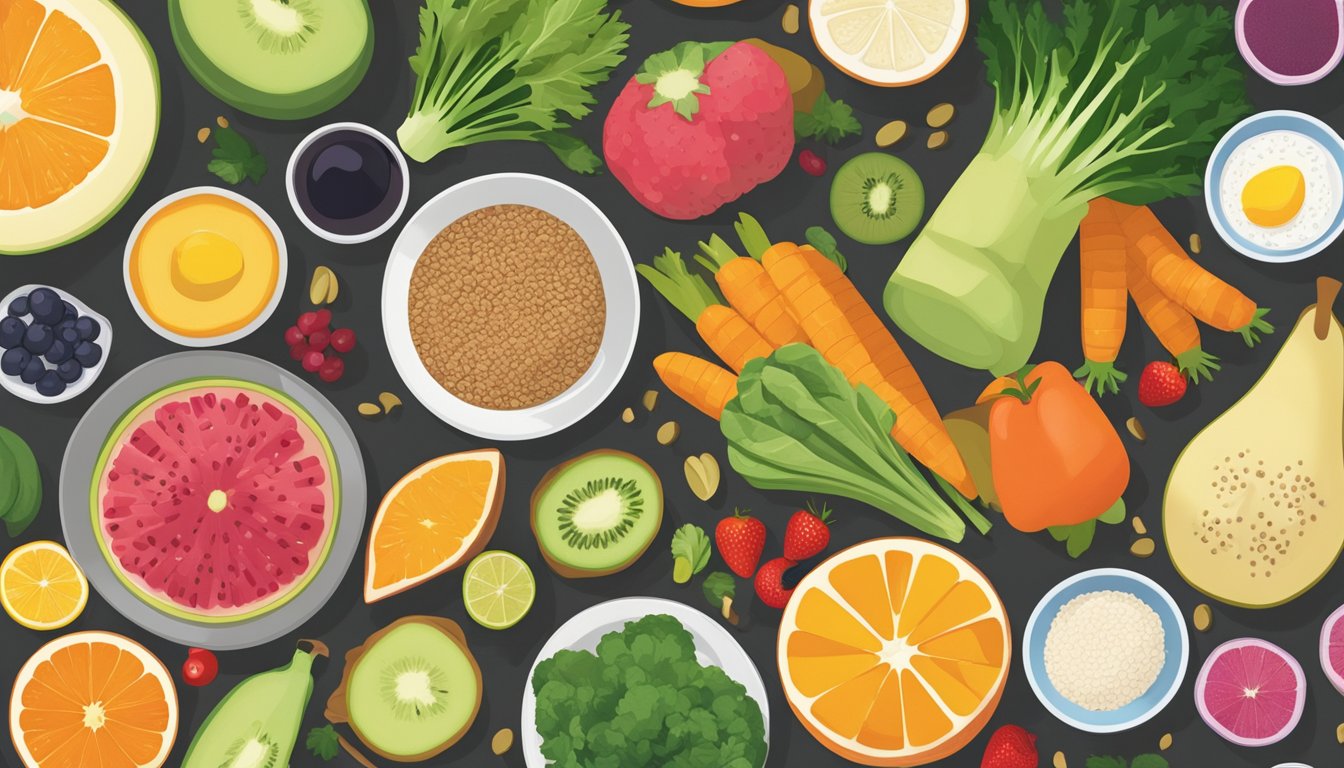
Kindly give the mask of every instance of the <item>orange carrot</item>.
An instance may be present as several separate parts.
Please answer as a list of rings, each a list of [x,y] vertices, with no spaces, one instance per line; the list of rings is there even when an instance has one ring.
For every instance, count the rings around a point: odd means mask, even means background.
[[[1140,260],[1130,257],[1127,269],[1128,289],[1145,321],[1153,331],[1161,344],[1176,360],[1176,366],[1196,384],[1202,375],[1206,380],[1212,378],[1212,371],[1220,369],[1217,358],[1202,350],[1199,331],[1194,318],[1189,312],[1166,296],[1148,277]]]
[[[1082,366],[1072,373],[1076,377],[1086,377],[1085,388],[1100,395],[1106,392],[1116,393],[1127,375],[1114,366],[1125,334],[1128,303],[1126,284],[1127,243],[1120,227],[1114,203],[1104,198],[1092,200],[1080,228],[1081,322],[1081,337],[1085,360]]]
[[[1112,203],[1116,207],[1122,229],[1131,244],[1134,258],[1138,259],[1145,274],[1168,298],[1182,306],[1197,319],[1220,330],[1239,332],[1249,347],[1260,340],[1259,333],[1272,333],[1273,327],[1261,318],[1269,311],[1260,308],[1244,294],[1204,269],[1191,258],[1147,206],[1131,206]]]
[[[714,419],[719,419],[726,404],[736,395],[737,377],[730,372],[705,360],[681,352],[667,352],[656,357],[653,363],[655,371],[668,389],[686,402]]]
[[[806,342],[806,337],[795,319],[788,314],[787,307],[757,259],[737,255],[717,234],[707,242],[700,242],[701,254],[696,257],[697,261],[714,273],[716,281],[728,303],[774,347],[797,342]],[[791,250],[797,246],[791,243],[778,243],[767,246],[766,250]]]
[[[890,332],[837,265],[813,249],[797,249],[785,254],[770,254],[763,263],[767,273],[788,302],[810,340],[812,345],[854,385],[864,384],[871,388],[897,415],[892,435],[911,455],[970,499],[977,495],[973,481],[938,412],[917,373]]]

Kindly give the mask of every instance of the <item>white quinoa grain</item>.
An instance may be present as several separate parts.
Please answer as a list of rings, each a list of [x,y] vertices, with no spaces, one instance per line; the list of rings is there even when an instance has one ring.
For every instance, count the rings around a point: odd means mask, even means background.
[[[1101,712],[1117,710],[1135,701],[1151,687],[1165,663],[1165,637],[1160,618],[1150,607],[1133,595],[1117,591],[1097,591],[1075,597],[1063,606],[1053,620],[1046,638],[1045,655],[1046,672],[1051,682],[1064,697],[1087,710]]]

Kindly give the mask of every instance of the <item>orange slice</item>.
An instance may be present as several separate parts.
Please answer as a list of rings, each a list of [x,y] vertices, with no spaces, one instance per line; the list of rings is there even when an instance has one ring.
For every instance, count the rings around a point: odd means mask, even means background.
[[[178,725],[178,701],[172,679],[162,662],[141,645],[125,637],[107,632],[90,631],[70,634],[48,643],[36,652],[18,673],[11,695],[9,725],[15,749],[26,768],[157,768],[164,765],[172,748]]]
[[[502,455],[494,448],[441,456],[412,470],[387,492],[379,507],[371,529],[366,562],[365,599],[368,604],[393,596],[465,563],[484,549],[495,530],[504,495],[505,470]]]
[[[851,761],[869,766],[920,766],[944,759],[966,746],[989,721],[1003,692],[1011,657],[1011,641],[1005,608],[992,586],[976,567],[944,547],[914,538],[886,538],[865,542],[832,556],[803,578],[782,617],[778,642],[780,674],[788,703],[804,726],[829,750]]]
[[[66,627],[81,614],[87,603],[89,588],[86,578],[63,545],[52,541],[34,541],[16,548],[0,564],[0,605],[16,622],[29,629],[47,631]]]

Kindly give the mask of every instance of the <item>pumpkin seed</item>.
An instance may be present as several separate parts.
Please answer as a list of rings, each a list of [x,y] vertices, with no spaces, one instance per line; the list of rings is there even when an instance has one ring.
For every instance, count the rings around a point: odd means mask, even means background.
[[[317,306],[333,302],[338,294],[338,281],[333,271],[325,266],[317,266],[314,271],[310,284],[310,290],[309,295],[311,303]]]
[[[1212,609],[1209,605],[1201,603],[1197,605],[1193,612],[1193,623],[1196,629],[1201,632],[1207,632],[1211,628],[1213,621]]]
[[[793,4],[788,4],[785,9],[781,22],[782,29],[787,34],[796,34],[799,30],[799,9],[797,5]]]
[[[678,423],[674,421],[669,421],[660,426],[656,434],[656,437],[659,444],[666,446],[673,444],[679,438],[680,432],[680,427]]]
[[[1154,554],[1156,546],[1154,540],[1147,537],[1136,540],[1131,546],[1130,551],[1134,556],[1141,558],[1147,558]]]
[[[210,136],[212,130],[208,127],[203,127],[197,131],[197,139],[199,143],[205,143]]]
[[[643,394],[642,403],[646,411],[653,411],[656,405],[659,394],[657,390],[648,390]]]
[[[707,501],[713,497],[718,489],[720,478],[720,471],[717,461],[711,453],[704,453],[699,456],[692,456],[685,459],[684,470],[688,484],[694,495],[702,501]]]
[[[1173,737],[1171,733],[1166,733],[1159,739],[1159,747],[1160,751],[1164,751],[1170,748],[1173,742]]]
[[[949,141],[949,135],[947,131],[942,130],[938,130],[929,135],[927,142],[927,148],[931,150],[941,149],[947,145]]]
[[[384,412],[389,413],[395,408],[401,406],[402,402],[398,396],[390,392],[381,392],[378,397],[379,402]]]
[[[229,128],[229,122],[226,117],[222,116],[217,116],[216,121],[217,125],[222,128]]]
[[[1136,439],[1142,442],[1146,442],[1146,431],[1139,420],[1135,417],[1129,417],[1126,422],[1127,429]]]
[[[1198,255],[1202,249],[1202,241],[1200,235],[1197,233],[1192,233],[1189,237],[1189,245],[1191,253]]]
[[[1131,518],[1132,526],[1136,534],[1140,536],[1145,536],[1148,532],[1146,526],[1141,517],[1137,515]]]
[[[907,133],[907,124],[902,120],[894,120],[885,124],[877,131],[875,139],[878,147],[885,148],[893,145],[900,141]]]
[[[953,118],[955,114],[955,106],[949,103],[940,103],[931,108],[927,114],[926,119],[929,126],[933,128],[941,128],[948,124]]]
[[[621,414],[621,420],[627,424],[633,423],[635,416],[634,412],[632,408],[626,407]]]
[[[1053,768],[1067,768],[1067,761],[1062,751],[1058,751],[1054,754],[1052,762]]]
[[[357,405],[357,410],[360,415],[369,418],[373,418],[382,414],[383,410],[380,406],[373,403],[365,402]]]
[[[491,747],[494,754],[498,756],[502,756],[512,748],[514,741],[514,734],[512,730],[508,728],[504,728],[497,732],[492,739]]]

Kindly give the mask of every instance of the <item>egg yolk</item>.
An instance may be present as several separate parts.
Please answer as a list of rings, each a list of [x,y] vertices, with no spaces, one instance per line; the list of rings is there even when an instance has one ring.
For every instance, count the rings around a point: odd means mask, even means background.
[[[198,300],[210,300],[222,296],[238,282],[244,270],[244,256],[238,245],[231,240],[215,232],[207,231],[196,231],[182,239],[174,249],[172,259],[174,283],[183,294]]]
[[[1305,177],[1299,169],[1292,166],[1280,165],[1262,171],[1251,178],[1243,188],[1241,202],[1244,213],[1251,222],[1258,226],[1267,228],[1281,226],[1292,220],[1301,210],[1305,197]]]

